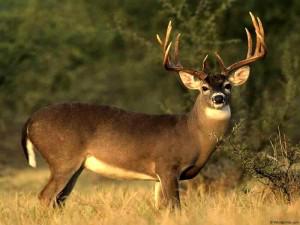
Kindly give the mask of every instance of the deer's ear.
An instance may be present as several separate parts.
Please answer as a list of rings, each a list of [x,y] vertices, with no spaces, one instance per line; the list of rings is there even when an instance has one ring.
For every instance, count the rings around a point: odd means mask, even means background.
[[[245,66],[236,70],[231,74],[229,76],[229,80],[233,86],[238,86],[244,84],[248,79],[250,72],[250,68],[249,66]]]
[[[185,86],[190,89],[196,89],[200,90],[201,84],[201,80],[190,74],[182,71],[180,71],[179,74],[182,81]]]

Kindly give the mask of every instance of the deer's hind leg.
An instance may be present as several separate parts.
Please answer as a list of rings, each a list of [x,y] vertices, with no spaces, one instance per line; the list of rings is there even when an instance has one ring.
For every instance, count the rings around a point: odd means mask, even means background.
[[[73,166],[69,165],[66,167],[59,166],[50,168],[51,172],[50,178],[48,182],[39,195],[39,199],[43,205],[48,206],[52,204],[55,206],[55,200],[58,199],[58,201],[62,202],[71,191],[82,169],[81,168],[82,163],[76,164],[71,163],[69,164],[73,164]]]
[[[73,175],[64,188],[57,196],[56,199],[56,204],[59,206],[64,206],[65,201],[73,189],[77,181],[77,180],[84,168],[84,167],[82,164],[81,166]]]

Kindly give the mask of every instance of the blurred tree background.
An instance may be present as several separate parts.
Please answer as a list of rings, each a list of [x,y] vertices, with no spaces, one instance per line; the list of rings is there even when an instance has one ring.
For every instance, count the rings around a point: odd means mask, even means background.
[[[278,128],[289,137],[292,143],[298,143],[300,136],[300,103],[299,99],[300,71],[299,59],[300,33],[300,1],[292,0],[281,1],[277,0],[251,0],[247,1],[239,0],[122,0],[101,1],[97,0],[66,0],[62,1],[52,0],[0,0],[0,132],[2,139],[0,143],[0,167],[22,167],[26,165],[20,146],[21,127],[31,113],[41,107],[52,103],[68,101],[79,101],[113,105],[129,110],[150,113],[183,113],[191,107],[196,93],[187,91],[181,84],[177,76],[167,73],[162,66],[162,53],[155,39],[155,33],[164,34],[169,19],[173,21],[175,31],[182,32],[181,58],[184,65],[199,68],[205,54],[210,54],[210,64],[215,65],[214,51],[219,51],[228,65],[246,56],[247,43],[244,29],[245,25],[253,32],[250,17],[247,11],[251,11],[262,19],[266,31],[268,54],[265,60],[257,62],[251,68],[251,77],[245,86],[233,90],[233,122],[243,121],[243,127],[238,136],[239,141],[255,152],[263,151]]]

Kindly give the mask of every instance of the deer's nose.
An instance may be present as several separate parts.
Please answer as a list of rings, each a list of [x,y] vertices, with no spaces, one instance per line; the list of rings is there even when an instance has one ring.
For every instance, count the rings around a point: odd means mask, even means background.
[[[226,102],[225,101],[225,99],[223,95],[217,95],[213,96],[213,99],[212,99],[214,103],[219,104]]]

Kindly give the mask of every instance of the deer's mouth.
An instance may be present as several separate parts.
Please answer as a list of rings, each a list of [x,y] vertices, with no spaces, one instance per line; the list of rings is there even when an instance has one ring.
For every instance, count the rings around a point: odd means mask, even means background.
[[[213,108],[216,109],[222,110],[224,106],[225,107],[226,106],[225,102],[223,103],[213,103]]]

